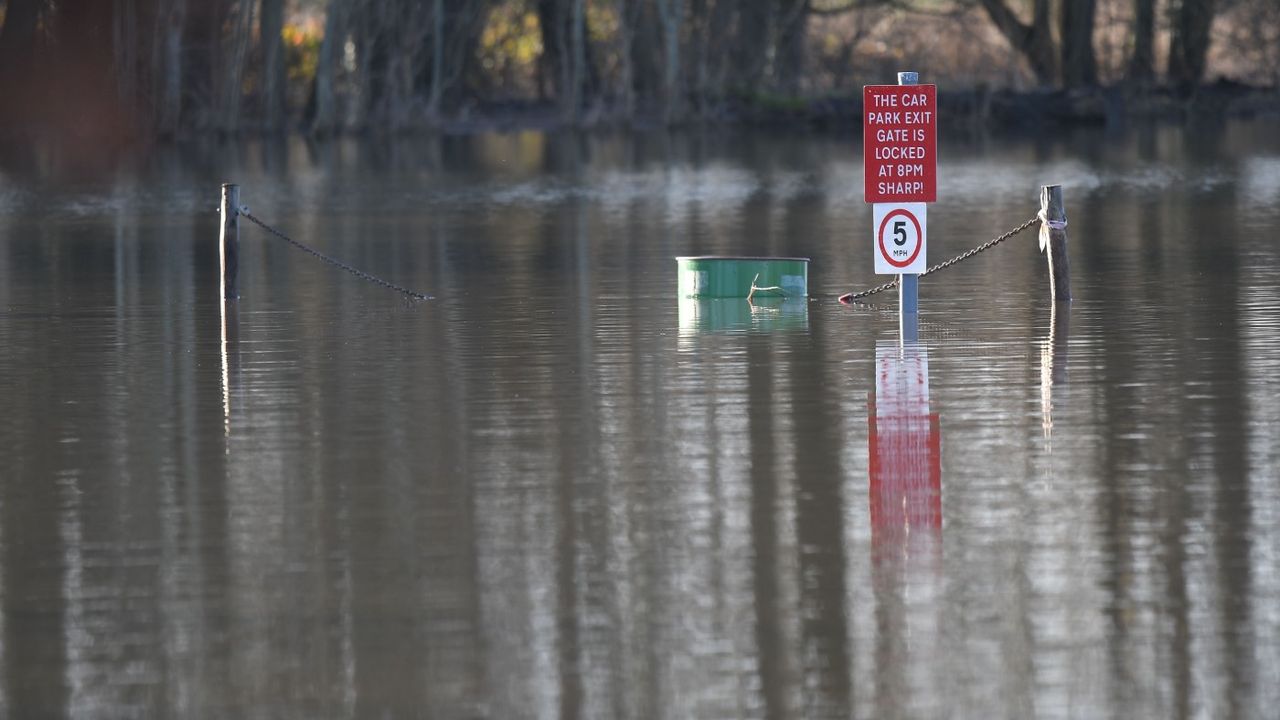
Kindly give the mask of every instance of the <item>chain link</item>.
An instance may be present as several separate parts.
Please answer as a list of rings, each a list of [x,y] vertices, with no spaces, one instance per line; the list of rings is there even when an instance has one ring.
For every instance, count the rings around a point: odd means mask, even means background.
[[[939,271],[967,259],[1011,238],[1021,232],[1040,222],[1041,218],[1037,216],[1028,220],[1012,230],[964,253],[941,263],[928,268],[922,273],[920,277]],[[895,288],[899,285],[899,280],[894,280],[862,292],[845,294],[839,297],[839,302],[847,304],[853,301]]]
[[[243,207],[239,209],[240,215],[275,236],[327,263],[346,271],[360,278],[419,300],[429,300],[430,296],[399,286],[343,263],[291,238],[260,220],[249,212],[247,207]],[[987,242],[953,258],[928,268],[920,276],[922,277],[947,268],[987,250],[1009,239],[1043,220],[1036,215],[1015,228]],[[897,279],[861,292],[844,294],[839,297],[839,302],[848,304],[853,301],[893,289],[900,284]]]
[[[846,304],[855,300],[877,294],[894,288],[899,285],[899,281],[895,279],[889,282],[858,293],[848,293],[839,297],[839,301]]]
[[[240,215],[269,233],[312,255],[325,262],[348,272],[360,278],[408,296],[417,300],[428,300],[432,297],[394,284],[355,268],[321,253],[310,247],[289,237],[257,218],[249,212],[247,207],[243,207],[238,210]]]

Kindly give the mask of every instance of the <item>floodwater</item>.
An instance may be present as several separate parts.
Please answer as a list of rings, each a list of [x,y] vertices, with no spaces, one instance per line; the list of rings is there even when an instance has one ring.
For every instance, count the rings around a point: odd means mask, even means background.
[[[1280,704],[1280,137],[1273,120],[1207,126],[1095,128],[1048,137],[941,136],[938,202],[928,208],[929,262],[954,256],[1034,216],[1040,184],[1065,186],[1074,304],[1054,306],[1033,231],[921,281],[920,343],[900,346],[892,293],[846,308],[834,296],[876,285],[856,133],[791,138],[739,132],[583,137],[517,133],[456,138],[181,147],[89,175],[72,157],[35,153],[28,167],[0,174],[0,716],[243,718],[1265,718]],[[693,254],[810,256],[810,301],[678,302],[674,256]],[[241,299],[222,312],[217,283],[218,183],[234,179],[253,213],[295,239],[435,299],[417,303],[312,258],[249,224],[242,226]]]

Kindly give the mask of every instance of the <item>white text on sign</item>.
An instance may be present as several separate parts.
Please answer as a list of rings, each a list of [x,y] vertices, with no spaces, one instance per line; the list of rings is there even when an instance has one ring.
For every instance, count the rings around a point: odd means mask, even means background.
[[[864,199],[868,202],[930,202],[936,199],[936,87],[932,85],[900,86],[864,86]]]

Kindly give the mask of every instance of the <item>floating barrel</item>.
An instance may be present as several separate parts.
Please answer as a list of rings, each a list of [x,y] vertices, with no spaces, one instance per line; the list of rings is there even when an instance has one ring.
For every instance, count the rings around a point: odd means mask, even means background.
[[[808,258],[784,257],[704,256],[676,257],[678,265],[678,297],[683,298],[746,298],[751,292],[753,281],[757,289],[754,297],[807,297],[807,280]]]

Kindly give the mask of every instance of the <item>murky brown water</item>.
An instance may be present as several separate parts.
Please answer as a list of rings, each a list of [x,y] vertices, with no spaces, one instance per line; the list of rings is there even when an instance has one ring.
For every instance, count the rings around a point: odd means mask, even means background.
[[[1039,184],[1063,183],[1070,220],[1075,305],[1053,308],[1032,232],[921,283],[922,341],[901,358],[891,296],[878,308],[839,306],[833,295],[875,284],[856,137],[781,139],[739,134],[579,139],[531,134],[396,142],[174,150],[101,178],[67,183],[49,157],[31,172],[0,174],[0,711],[6,717],[877,718],[910,717],[1272,717],[1280,696],[1280,133],[1262,121],[1218,128],[1081,131],[1059,140],[941,138],[940,201],[929,209],[931,262],[966,250],[1034,215]],[[676,302],[675,254],[809,255],[814,302],[756,308]],[[418,305],[322,264],[252,227],[243,228],[242,294],[223,344],[216,281],[218,182],[236,179],[252,212],[297,238],[435,299]]]

